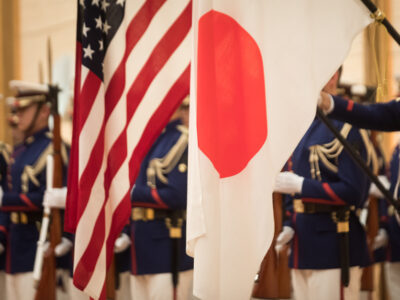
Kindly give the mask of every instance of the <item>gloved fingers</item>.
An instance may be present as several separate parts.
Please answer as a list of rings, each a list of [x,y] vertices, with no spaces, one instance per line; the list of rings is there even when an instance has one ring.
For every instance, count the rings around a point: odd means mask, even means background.
[[[116,239],[114,247],[114,251],[115,253],[119,253],[124,251],[130,246],[131,242],[130,238],[127,234],[123,233],[122,233],[119,238]]]
[[[60,243],[55,247],[54,252],[56,257],[60,257],[66,255],[72,248],[73,247],[73,243],[68,239],[64,237],[62,237],[62,239]]]

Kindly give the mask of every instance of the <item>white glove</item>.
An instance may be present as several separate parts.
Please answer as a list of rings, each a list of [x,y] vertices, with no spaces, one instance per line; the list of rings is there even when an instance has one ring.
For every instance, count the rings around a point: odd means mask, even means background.
[[[3,195],[4,195],[2,187],[0,185],[0,206],[2,206]]]
[[[293,237],[295,232],[294,232],[293,228],[292,228],[288,226],[283,226],[283,228],[276,240],[275,246],[275,250],[279,253],[280,250],[283,246],[291,241]]]
[[[127,234],[123,233],[122,233],[119,238],[116,239],[114,247],[114,252],[116,253],[120,253],[124,251],[130,246],[131,242],[130,238]]]
[[[54,250],[54,253],[56,257],[60,257],[65,255],[72,249],[73,245],[73,243],[68,239],[64,237],[63,236],[61,242],[57,245],[56,246]]]
[[[5,250],[5,249],[4,245],[0,243],[0,254],[2,254]]]
[[[289,194],[296,193],[301,193],[304,179],[305,178],[291,172],[280,172],[276,178],[274,187],[274,191],[277,192]]]
[[[67,190],[66,186],[61,188],[54,188],[45,191],[43,205],[44,207],[57,208],[65,208]]]
[[[334,103],[333,99],[331,95],[323,91],[321,91],[318,100],[317,104],[320,109],[325,113],[323,114],[328,114],[332,112],[334,108]]]
[[[374,183],[372,183],[369,190],[369,195],[379,198],[383,198],[384,196]],[[386,189],[388,190],[390,187],[390,183],[386,176],[382,175],[381,175],[377,177],[379,180],[385,188]]]
[[[382,247],[387,245],[388,241],[388,235],[386,231],[387,230],[380,228],[382,229],[379,229],[378,233],[375,237],[373,243],[373,250],[375,250]]]

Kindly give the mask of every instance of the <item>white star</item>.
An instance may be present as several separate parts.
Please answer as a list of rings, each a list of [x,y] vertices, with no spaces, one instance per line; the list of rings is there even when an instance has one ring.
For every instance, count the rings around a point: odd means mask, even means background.
[[[79,0],[81,6],[82,4],[83,8],[85,7],[84,0]]]
[[[119,5],[124,6],[125,0],[117,0],[116,4],[121,4]]]
[[[91,49],[90,44],[88,44],[87,48],[83,48],[84,52],[84,58],[87,57],[91,59],[92,59],[92,55],[95,51]]]
[[[102,6],[102,10],[106,11],[107,8],[110,4],[106,2],[108,1],[104,0],[103,0],[101,6]]]
[[[104,50],[104,47],[103,40],[99,40],[99,49],[100,51]]]
[[[92,5],[100,6],[99,5],[99,1],[101,0],[92,0]]]
[[[99,18],[95,18],[96,26],[97,29],[98,27],[101,31],[102,27],[102,23],[101,16],[97,17]]]
[[[87,28],[84,22],[83,25],[83,30],[82,28],[83,34],[86,38],[87,37],[87,33],[90,29],[88,26]]]
[[[109,26],[106,20],[105,23],[103,25],[103,32],[106,34],[108,34],[108,32],[111,27],[110,24]]]

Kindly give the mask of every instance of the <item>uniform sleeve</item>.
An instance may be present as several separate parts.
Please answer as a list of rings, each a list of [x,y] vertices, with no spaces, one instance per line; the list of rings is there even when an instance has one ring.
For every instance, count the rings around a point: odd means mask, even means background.
[[[156,188],[153,189],[144,184],[138,184],[134,186],[131,197],[133,206],[144,206],[167,209],[186,209],[187,180],[187,168],[181,169],[179,167],[179,162],[167,176],[169,182],[166,184],[157,179]],[[187,155],[187,149],[184,154]]]
[[[303,202],[307,202],[334,205],[354,205],[357,207],[361,206],[363,201],[365,201],[369,186],[369,182],[362,170],[354,163],[349,155],[343,150],[338,158],[338,172],[336,177],[333,181],[326,182],[305,178],[303,183],[301,196]],[[348,141],[354,145],[358,146],[359,152],[365,161],[366,151],[365,146],[358,131],[353,128],[348,137]]]
[[[364,105],[355,103],[351,100],[347,100],[333,95],[334,103],[334,108],[332,112],[329,116],[338,120],[349,123],[360,128],[384,131],[396,131],[400,130],[400,101],[395,101],[395,100],[385,103]]]

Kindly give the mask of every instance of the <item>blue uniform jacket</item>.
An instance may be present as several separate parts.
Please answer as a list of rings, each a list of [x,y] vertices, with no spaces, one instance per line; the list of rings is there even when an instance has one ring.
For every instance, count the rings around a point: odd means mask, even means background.
[[[165,156],[176,143],[182,133],[178,130],[177,126],[180,125],[180,121],[174,121],[169,123],[163,132],[152,147],[144,160],[138,177],[133,188],[131,198],[133,207],[151,207],[159,209],[180,210],[186,209],[187,197],[187,147],[181,159],[184,162],[179,162],[171,172],[167,174],[168,180],[168,184],[163,183],[157,178],[156,185],[156,189],[151,189],[147,184],[147,177],[146,173],[149,162],[154,158],[161,158]],[[155,220],[151,221],[131,221],[131,231],[132,243],[131,247],[132,255],[132,273],[136,275],[150,274],[171,272],[171,240],[164,220]],[[179,250],[180,256],[180,271],[193,269],[193,260],[186,255],[185,248],[186,222],[184,222],[183,227]],[[182,168],[182,164],[185,164],[185,168]]]
[[[400,227],[393,213],[393,208],[386,205],[389,211],[387,225],[386,229],[389,236],[388,253],[387,260],[393,262],[400,262]],[[399,165],[400,161],[399,159],[400,151],[400,145],[397,145],[393,153],[390,164],[390,179],[391,185],[390,190],[392,194],[394,194],[396,185],[398,180]],[[399,199],[400,193],[400,186],[395,197],[395,198]]]
[[[395,100],[386,103],[370,104],[366,105],[354,103],[353,101],[344,99],[337,96],[333,96],[334,102],[334,108],[329,116],[335,119],[350,123],[360,128],[384,131],[396,131],[400,130],[400,102]]]
[[[310,156],[310,146],[319,145],[331,142],[335,137],[317,118],[312,124],[294,152],[292,158],[292,168],[295,173],[305,178],[302,187],[302,193],[294,196],[306,203],[315,203],[339,206],[350,205],[361,208],[366,200],[369,184],[368,180],[361,170],[356,166],[346,152],[342,151],[338,157],[328,160],[337,167],[337,172],[331,170],[319,160],[319,164],[322,180],[312,179],[309,160]],[[319,213],[309,214],[292,212],[291,201],[286,202],[290,217],[285,223],[286,226],[292,226],[295,231],[290,259],[290,267],[302,269],[327,269],[340,267],[339,246],[339,241],[336,230],[336,224],[332,219],[330,213]],[[365,233],[363,228],[354,212],[350,213],[350,230],[349,234],[350,246],[350,266],[365,266],[369,264],[369,260]],[[366,150],[358,129],[352,128],[346,139],[359,150],[362,157],[366,158]],[[334,125],[340,130],[344,124],[338,121],[333,121]]]
[[[7,189],[7,169],[10,157],[10,148],[5,144],[0,142],[0,185],[4,193]],[[2,212],[0,210],[0,242],[6,249],[7,245],[7,240],[9,224],[9,217],[8,213]],[[0,270],[4,270],[5,266],[6,250],[0,256]]]
[[[40,227],[38,225],[42,218],[42,204],[44,192],[46,188],[46,159],[48,154],[52,154],[51,135],[47,128],[41,130],[25,140],[24,143],[15,148],[12,156],[12,160],[9,170],[8,189],[4,194],[1,210],[9,213],[16,212],[25,212],[30,220],[27,224],[13,222],[11,215],[8,238],[6,271],[10,273],[29,272],[33,270],[33,266],[36,252],[36,247],[39,236]],[[67,152],[64,146],[63,156],[66,163]],[[62,177],[66,179],[66,166]]]

